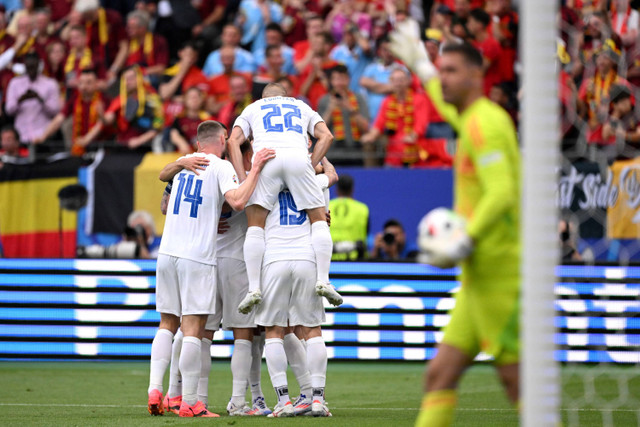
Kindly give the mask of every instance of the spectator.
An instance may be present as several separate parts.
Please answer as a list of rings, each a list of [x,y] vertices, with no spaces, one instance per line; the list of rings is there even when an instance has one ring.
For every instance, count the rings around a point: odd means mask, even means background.
[[[76,0],[72,11],[69,15],[68,24],[61,33],[62,40],[68,40],[68,32],[71,27],[75,25],[80,25],[85,27],[88,40],[88,45],[94,55],[105,64],[112,64],[121,48],[126,42],[126,34],[121,15],[117,12],[113,10],[100,7],[99,0]],[[115,80],[117,74],[116,70],[110,70],[109,80]]]
[[[333,134],[334,140],[327,154],[327,158],[335,165],[350,165],[363,166],[363,152],[360,137],[368,130],[369,124],[368,111],[366,102],[360,94],[352,92],[349,88],[349,73],[346,66],[340,64],[329,70],[329,78],[331,91],[321,98],[318,105],[318,112],[326,123]]]
[[[295,48],[296,43],[303,41],[307,41],[308,37],[307,28],[307,23],[310,16],[320,16],[322,11],[318,0],[283,0],[284,13],[284,17],[281,24],[285,37],[286,44]],[[321,24],[317,31],[318,33],[323,29]]]
[[[603,125],[602,134],[603,144],[602,148],[608,160],[612,160],[617,157],[630,158],[635,158],[637,153],[637,149],[640,142],[640,128],[634,116],[630,89],[623,85],[613,85],[610,90],[611,106],[611,112],[607,120]]]
[[[640,15],[637,10],[633,9],[630,4],[630,0],[613,0],[611,4],[609,15],[611,22],[612,30],[620,37],[623,46],[629,49],[632,49],[636,42],[638,36],[638,32],[640,24]]]
[[[51,120],[60,111],[60,94],[58,85],[55,80],[44,76],[39,72],[40,61],[37,53],[33,52],[25,55],[24,60],[26,75],[14,77],[9,83],[7,90],[7,97],[5,107],[7,114],[15,117],[15,126],[22,139],[22,142],[31,143],[43,133]]]
[[[228,129],[232,129],[234,123],[236,119],[248,105],[252,103],[252,101],[250,89],[245,77],[238,75],[233,75],[230,80],[230,95],[231,99],[222,107],[218,115],[219,122],[225,125]]]
[[[17,25],[16,38],[21,36],[26,37],[26,41],[22,47],[22,48],[17,51],[14,59],[14,63],[16,62],[21,63],[24,61],[24,57],[27,53],[35,51],[35,38],[33,35],[33,20],[28,16],[24,15],[17,19]],[[39,59],[45,59],[43,56]],[[17,72],[23,72],[21,70]]]
[[[159,84],[159,80],[169,62],[169,55],[167,41],[161,36],[155,35],[149,31],[149,16],[146,12],[138,11],[133,11],[127,16],[126,29],[128,37],[127,43],[121,44],[118,56],[110,68],[111,72],[117,73],[123,66],[128,67],[135,65],[139,66],[145,76],[147,76],[156,87]]]
[[[12,18],[7,28],[7,33],[15,38],[18,32],[18,25],[19,21],[25,18],[32,22],[33,22],[35,15],[37,9],[43,6],[43,0],[22,0],[22,4],[23,8],[16,11],[12,14]]]
[[[165,70],[159,89],[159,95],[163,101],[170,100],[172,97],[182,95],[188,89],[196,86],[205,92],[209,92],[209,82],[207,78],[197,66],[198,58],[198,50],[193,42],[186,42],[178,52],[179,61],[171,67]]]
[[[47,46],[45,53],[46,55],[44,59],[44,75],[53,79],[57,82],[62,97],[66,96],[66,83],[65,66],[66,50],[63,42],[58,40],[53,42]]]
[[[21,147],[18,134],[14,127],[10,125],[5,125],[0,131],[0,170],[4,164],[26,164],[30,162],[28,155],[28,150],[22,147]]]
[[[201,22],[192,28],[192,35],[207,40],[216,40],[219,38],[220,30],[219,28],[223,22],[225,15],[227,0],[204,0],[199,2],[192,2],[200,14],[201,18]]]
[[[594,77],[583,80],[578,95],[578,112],[588,122],[589,130],[587,137],[589,143],[603,144],[602,133],[602,125],[609,115],[610,103],[609,91],[613,84],[629,86],[628,82],[617,74],[616,65],[620,58],[620,51],[615,47],[615,43],[611,40],[608,40],[596,57],[596,72]]]
[[[265,66],[260,73],[255,74],[252,84],[252,97],[255,99],[260,99],[262,91],[267,84],[276,81],[282,77],[288,77],[293,81],[297,81],[296,76],[289,76],[283,69],[285,61],[282,55],[282,50],[284,46],[268,45],[266,49],[266,61]]]
[[[351,27],[355,27],[357,32],[358,30],[363,38],[368,39],[372,28],[372,21],[370,16],[361,9],[367,5],[362,2],[350,1],[345,1],[336,3],[331,11],[327,16],[325,20],[325,30],[330,32],[334,40],[338,42],[342,42],[343,37],[348,33]]]
[[[371,124],[375,119],[379,111],[381,105],[385,97],[393,92],[393,88],[389,82],[389,78],[394,67],[395,59],[389,48],[389,40],[386,36],[380,42],[378,49],[378,60],[374,63],[370,64],[366,67],[360,80],[360,85],[365,91],[367,98]]]
[[[239,28],[232,24],[226,24],[223,29],[221,39],[222,45],[219,49],[212,52],[206,59],[203,69],[204,74],[209,77],[218,75],[224,72],[224,67],[221,61],[221,52],[223,48],[232,48],[234,52],[233,71],[240,72],[251,73],[255,72],[256,68],[253,56],[251,53],[239,47],[241,37],[241,33]]]
[[[518,116],[517,118],[518,110],[517,105],[508,83],[500,83],[493,86],[490,91],[489,95],[489,99],[496,103],[505,109],[509,114],[513,121],[516,126],[518,122]]]
[[[171,142],[175,147],[176,151],[182,154],[188,154],[197,150],[196,144],[197,136],[197,127],[202,122],[212,118],[204,109],[205,95],[198,87],[193,86],[186,91],[184,95],[184,110],[175,118],[171,127],[169,136]]]
[[[349,72],[351,78],[350,89],[355,92],[361,92],[360,80],[366,67],[372,62],[372,56],[373,52],[368,39],[362,36],[358,28],[354,24],[349,24],[345,29],[341,43],[333,48],[330,54],[330,58],[338,62],[345,64]]]
[[[441,44],[443,41],[443,33],[439,30],[430,28],[425,30],[425,47],[429,56],[429,58],[433,64],[437,64],[441,46]]]
[[[561,246],[561,252],[562,262],[578,261],[582,261],[582,257],[577,248],[573,240],[573,228],[569,222],[565,220],[561,220],[558,225],[558,229],[560,242]]]
[[[337,197],[331,200],[329,204],[329,210],[331,213],[331,235],[334,246],[332,260],[343,261],[352,261],[365,259],[366,253],[366,245],[369,229],[369,209],[366,204],[358,201],[353,198],[354,188],[354,179],[349,175],[345,174],[341,174],[338,181],[337,188]]]
[[[502,80],[510,83],[514,83],[516,79],[514,66],[517,58],[519,19],[518,15],[511,7],[510,0],[488,0],[486,8],[487,12],[491,15],[492,23],[488,30],[493,38],[498,41],[502,49],[502,54],[499,58],[499,67]]]
[[[251,50],[253,54],[266,47],[265,38],[265,26],[271,23],[280,23],[283,16],[282,7],[278,4],[271,0],[241,0],[239,10],[239,21],[242,25],[242,29],[243,35],[241,41],[242,46],[250,46]]]
[[[103,120],[95,125],[84,138],[84,146],[95,140],[103,129],[103,125],[116,125],[116,139],[119,145],[132,149],[139,149],[143,151],[148,151],[150,147],[150,141],[157,136],[163,126],[164,120],[162,104],[159,97],[153,89],[144,81],[142,73],[138,66],[134,66],[124,71],[120,80],[120,92],[118,97],[111,102]]]
[[[311,40],[315,38],[318,35],[322,33],[323,29],[324,21],[321,16],[313,14],[307,18],[306,25],[306,38],[293,44],[294,54],[294,64],[299,73],[306,69],[310,65],[315,53],[311,49]]]
[[[428,157],[428,152],[424,149],[422,141],[427,125],[427,116],[425,112],[429,110],[427,99],[423,94],[417,93],[410,89],[411,79],[409,72],[401,67],[397,67],[390,76],[390,82],[393,88],[393,93],[385,98],[373,126],[360,140],[369,152],[377,151],[375,144],[381,135],[385,135],[389,138],[386,147],[386,153],[384,162],[386,166],[411,166]]]
[[[161,236],[156,236],[155,231],[155,223],[152,216],[149,212],[142,210],[137,210],[128,215],[127,222],[127,228],[124,240],[137,242],[139,249],[139,254],[137,258],[144,259],[157,259],[158,252],[161,240]]]
[[[80,75],[83,70],[89,69],[93,70],[98,79],[98,87],[101,91],[106,89],[106,67],[101,58],[93,54],[87,43],[87,36],[85,27],[77,25],[70,28],[68,42],[69,48],[69,52],[66,58],[64,68],[65,82],[67,89],[75,89],[78,84],[78,80]]]
[[[59,41],[59,38],[50,33],[51,26],[51,11],[47,8],[37,9],[33,19],[33,24],[35,35],[35,48],[38,52],[42,59],[48,45],[55,41]]]
[[[389,219],[384,223],[383,230],[375,235],[374,244],[371,254],[371,258],[375,260],[394,261],[407,260],[414,259],[417,253],[416,248],[407,246],[406,241],[406,235],[402,225],[397,219]]]
[[[313,37],[310,50],[312,54],[312,59],[307,67],[300,72],[298,93],[308,98],[310,102],[311,107],[315,109],[320,98],[327,93],[329,86],[327,71],[339,63],[330,59],[329,54],[333,41],[329,33],[322,33]]]
[[[71,117],[70,153],[74,156],[80,156],[84,154],[86,150],[86,146],[88,142],[84,137],[95,125],[99,123],[100,117],[104,116],[106,105],[104,97],[99,90],[99,85],[97,76],[95,70],[88,68],[82,70],[78,78],[77,89],[66,102],[60,113],[57,114],[44,131],[34,142],[41,143],[56,135],[67,118]]]
[[[229,46],[224,46],[219,49],[220,60],[223,67],[223,72],[211,78],[209,82],[211,98],[209,103],[208,110],[215,115],[219,113],[221,108],[231,99],[230,90],[230,81],[233,76],[242,76],[250,85],[251,81],[251,74],[242,72],[235,71],[234,65],[236,56],[236,49]]]
[[[282,29],[278,23],[271,23],[266,26],[265,33],[265,40],[266,44],[261,48],[254,52],[254,59],[259,71],[264,72],[267,67],[266,60],[266,49],[270,46],[275,46],[279,47],[283,60],[282,70],[284,74],[291,75],[297,75],[297,70],[293,63],[294,52],[293,48],[283,43],[283,34]]]
[[[502,81],[501,72],[499,62],[502,51],[500,44],[490,34],[488,30],[491,20],[491,16],[481,9],[475,9],[471,11],[467,26],[470,33],[474,38],[473,44],[482,54],[484,62],[484,87],[485,95],[488,95],[491,88],[496,84]]]

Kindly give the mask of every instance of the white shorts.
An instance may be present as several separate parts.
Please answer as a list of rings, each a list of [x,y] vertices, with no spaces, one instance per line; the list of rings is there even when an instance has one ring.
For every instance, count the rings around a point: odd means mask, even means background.
[[[222,328],[226,330],[230,330],[234,328],[253,328],[256,326],[254,321],[255,310],[248,314],[242,314],[238,312],[238,306],[247,293],[249,286],[245,262],[240,260],[232,258],[219,257],[217,260],[217,300],[215,314],[209,317],[205,328],[208,330],[217,330],[222,322]]]
[[[180,316],[185,315],[206,315],[214,313],[216,301],[216,266],[201,263],[187,259],[167,255],[159,254],[157,262],[156,285],[156,311]]]
[[[278,261],[263,266],[261,279],[263,300],[256,308],[255,323],[264,326],[279,326],[283,327],[300,325],[308,327],[316,327],[325,322],[325,316],[322,298],[315,293],[316,273],[316,266],[314,262],[303,260],[293,260],[291,261]]]
[[[315,178],[315,172],[312,166],[311,161],[306,150],[287,148],[276,149],[276,157],[265,164],[259,176],[256,188],[246,206],[257,204],[268,210],[272,210],[279,193],[286,188],[290,190],[298,210],[317,208],[325,206],[323,192]]]

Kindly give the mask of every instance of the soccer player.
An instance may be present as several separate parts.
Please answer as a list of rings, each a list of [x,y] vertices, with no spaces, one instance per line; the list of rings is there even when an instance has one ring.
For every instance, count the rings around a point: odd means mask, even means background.
[[[253,150],[264,147],[277,149],[276,161],[268,163],[246,208],[248,227],[244,247],[244,255],[249,281],[249,291],[238,307],[239,311],[245,313],[261,302],[260,276],[265,250],[265,224],[268,213],[273,207],[282,188],[288,188],[296,202],[299,210],[304,211],[311,223],[311,246],[315,255],[317,270],[316,293],[327,298],[335,306],[342,304],[342,298],[329,283],[329,270],[332,251],[332,240],[326,218],[322,191],[315,180],[314,168],[326,154],[333,140],[333,136],[319,114],[301,101],[286,96],[286,90],[278,83],[269,83],[263,91],[263,98],[249,105],[237,119],[229,139],[229,157],[240,177],[244,172],[240,146],[249,136],[253,135]],[[309,158],[307,146],[307,132],[317,139],[314,151]]]
[[[224,203],[218,229],[217,242],[217,293],[215,313],[207,317],[202,349],[202,366],[198,388],[198,400],[207,405],[208,397],[208,379],[211,365],[210,360],[210,347],[214,333],[222,325],[224,330],[232,330],[234,334],[234,350],[231,361],[233,381],[232,397],[227,407],[227,411],[231,416],[244,415],[260,416],[272,413],[267,406],[261,388],[260,372],[264,340],[259,334],[254,337],[255,322],[253,314],[242,315],[237,310],[237,305],[248,291],[248,282],[243,257],[243,245],[247,224],[244,212],[236,212]],[[181,376],[177,361],[179,357],[183,333],[179,330],[173,340],[169,389],[164,401],[164,409],[178,414],[181,401]],[[205,170],[209,163],[206,158],[181,157],[177,161],[167,164],[160,175],[162,181],[171,181],[175,175],[183,169],[199,171]],[[250,170],[253,151],[249,140],[241,145],[244,168]],[[247,387],[247,379],[251,381],[252,401],[252,409],[246,405],[244,397]],[[165,190],[164,199],[170,195],[171,189]]]
[[[307,213],[299,209],[293,196],[287,189],[279,193],[273,210],[268,215],[266,221],[266,250],[264,256],[262,275],[264,298],[256,311],[255,323],[266,327],[265,355],[269,372],[278,400],[270,417],[288,417],[296,415],[289,396],[286,373],[287,365],[287,356],[284,345],[286,326],[303,326],[307,347],[306,353],[311,382],[312,394],[311,414],[315,416],[331,416],[324,400],[327,360],[326,346],[322,337],[320,326],[325,320],[322,298],[314,292],[315,258],[310,242],[312,231]],[[334,170],[330,175],[321,174],[315,177],[320,187],[324,190],[337,181],[337,175]]]
[[[182,401],[179,413],[181,417],[216,417],[196,397],[201,368],[201,346],[207,315],[214,313],[216,286],[216,239],[218,221],[224,200],[235,210],[242,210],[255,189],[257,178],[265,163],[275,156],[274,150],[264,150],[256,154],[252,170],[242,186],[238,187],[238,179],[231,165],[220,158],[225,147],[226,131],[219,122],[205,121],[199,125],[197,139],[198,153],[193,155],[207,157],[211,164],[198,175],[191,171],[185,171],[175,175],[157,265],[156,308],[162,318],[152,345],[151,354],[148,408],[150,415],[163,415],[162,381],[171,356],[171,343],[179,325],[184,335],[179,364],[183,379]]]
[[[518,402],[519,321],[520,249],[519,214],[520,176],[520,160],[515,129],[507,112],[483,96],[483,58],[475,48],[468,44],[449,44],[444,47],[439,64],[439,78],[434,78],[436,72],[421,44],[401,29],[392,34],[392,51],[418,75],[438,108],[458,133],[458,148],[455,160],[455,187],[454,210],[467,220],[466,232],[469,238],[462,239],[456,250],[442,255],[452,261],[461,261],[461,288],[456,297],[456,303],[435,357],[429,364],[425,378],[425,395],[416,426],[446,426],[451,424],[457,399],[456,390],[460,378],[480,351],[493,356],[496,369],[509,398],[514,404]]]

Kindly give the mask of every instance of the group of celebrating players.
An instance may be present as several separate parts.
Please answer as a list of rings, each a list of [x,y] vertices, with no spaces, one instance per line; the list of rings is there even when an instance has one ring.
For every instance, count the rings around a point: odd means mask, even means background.
[[[162,320],[152,344],[148,408],[152,416],[171,411],[183,417],[218,417],[207,409],[208,374],[211,367],[210,346],[215,329],[234,330],[234,346],[231,364],[233,380],[232,395],[227,407],[228,415],[264,415],[282,417],[306,414],[326,417],[331,415],[324,398],[327,363],[327,353],[320,326],[325,320],[322,296],[337,307],[343,300],[328,281],[332,244],[327,221],[328,187],[338,180],[334,167],[323,157],[334,139],[320,116],[304,103],[288,96],[280,84],[267,84],[262,98],[247,107],[237,119],[227,142],[227,131],[219,122],[205,121],[197,129],[198,153],[181,158],[165,167],[159,178],[172,184],[164,207],[167,216],[157,264],[156,304]],[[468,44],[445,45],[439,65],[439,77],[422,44],[400,28],[392,34],[392,51],[420,78],[442,116],[452,124],[459,138],[455,164],[455,210],[466,222],[460,236],[445,242],[430,240],[420,247],[428,262],[441,267],[462,263],[461,288],[442,340],[426,374],[425,395],[416,426],[446,426],[452,423],[458,381],[480,350],[492,356],[509,398],[517,404],[519,343],[518,309],[520,252],[519,227],[519,155],[514,126],[506,112],[483,96],[483,56]],[[271,381],[278,400],[272,411],[267,407],[260,385],[260,368],[263,348]],[[285,375],[289,363],[300,385],[300,396],[292,404]],[[171,364],[169,391],[163,396],[163,376]],[[252,394],[252,407],[244,403],[248,387]],[[309,134],[317,140],[309,155]],[[265,327],[265,335],[256,331],[256,326]],[[229,161],[221,159],[225,150]]]

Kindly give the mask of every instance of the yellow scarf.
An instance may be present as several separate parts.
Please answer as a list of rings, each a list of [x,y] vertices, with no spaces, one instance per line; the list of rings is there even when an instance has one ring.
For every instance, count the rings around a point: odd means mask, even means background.
[[[30,51],[33,46],[35,42],[35,37],[30,37],[21,49],[17,52],[15,56],[18,57],[24,55]]]
[[[72,155],[79,156],[85,153],[85,147],[82,147],[76,144],[77,138],[84,134],[82,129],[83,119],[83,104],[81,95],[78,94],[74,107],[73,127],[72,140],[73,144],[71,150]],[[96,91],[91,100],[89,108],[89,119],[87,125],[89,129],[98,121],[98,106],[100,103],[101,98],[100,93]]]
[[[390,95],[390,101],[387,105],[387,108],[385,114],[385,128],[393,133],[398,132],[397,125],[398,125],[397,120],[400,116],[402,118],[404,135],[412,133],[414,124],[414,102],[413,104],[414,96],[413,91],[409,90],[403,103],[399,103],[395,94]]]
[[[345,129],[344,118],[340,108],[337,107],[332,110],[332,121],[335,140],[339,141],[345,139]],[[352,137],[355,141],[359,141],[360,137],[360,131],[355,122],[354,113],[350,114],[350,124]],[[354,112],[358,111],[358,102],[356,96],[352,92],[348,91],[348,100],[349,108]]]
[[[78,70],[83,70],[91,67],[92,63],[92,51],[88,48],[84,48],[83,52],[78,65]],[[66,61],[64,70],[66,75],[76,69],[76,53],[75,49],[70,51]]]
[[[139,66],[135,66],[131,68],[136,72],[137,88],[137,93],[138,107],[136,115],[137,117],[141,117],[144,113],[145,103],[146,103],[145,94],[145,84],[142,73]],[[123,76],[120,80],[120,91],[119,95],[120,101],[120,114],[124,119],[126,111],[126,106],[128,99],[126,87],[126,83],[123,74]]]
[[[108,40],[108,25],[105,8],[98,8],[98,36],[100,45],[103,47],[107,44]],[[87,35],[91,36],[91,30],[93,23],[91,22],[86,22],[85,27]]]
[[[603,97],[608,97],[611,85],[615,83],[617,79],[617,75],[616,71],[612,69],[603,79],[599,71],[594,78],[594,83],[593,92],[591,95],[594,101],[596,106],[600,105]],[[596,112],[590,107],[589,112],[590,117],[595,117]]]
[[[146,59],[147,66],[153,65],[153,51],[154,47],[153,38],[153,33],[147,32],[144,37],[143,46],[143,55]],[[140,49],[140,45],[137,39],[132,39],[129,43],[129,56],[134,52],[136,52]]]

